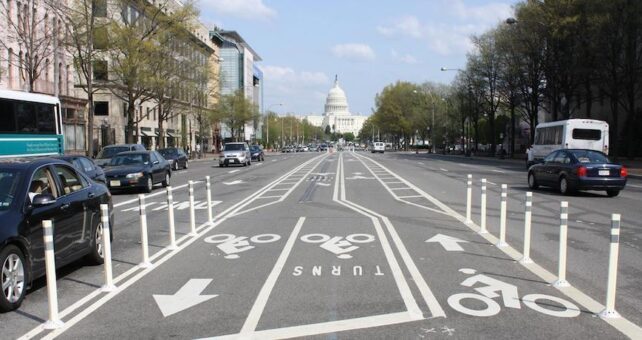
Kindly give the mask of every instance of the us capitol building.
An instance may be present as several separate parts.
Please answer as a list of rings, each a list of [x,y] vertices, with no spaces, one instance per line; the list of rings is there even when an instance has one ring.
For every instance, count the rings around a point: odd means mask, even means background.
[[[338,77],[335,77],[334,85],[330,90],[327,97],[325,105],[325,111],[323,115],[309,115],[304,118],[312,125],[321,127],[325,130],[328,125],[331,132],[340,133],[353,133],[355,137],[359,134],[367,117],[356,115],[352,115],[349,110],[346,94],[339,85]]]

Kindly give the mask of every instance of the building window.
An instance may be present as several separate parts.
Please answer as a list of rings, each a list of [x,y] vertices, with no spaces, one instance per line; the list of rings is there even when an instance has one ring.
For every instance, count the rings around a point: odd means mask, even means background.
[[[108,116],[109,114],[109,102],[101,101],[96,101],[94,104],[94,115],[99,116]]]
[[[107,0],[94,0],[93,3],[93,13],[95,17],[106,17],[107,15]]]
[[[93,76],[94,80],[103,81],[107,81],[108,79],[108,65],[107,61],[103,60],[98,60],[93,62]]]
[[[94,28],[94,35],[93,33],[94,40],[93,45],[94,43],[94,49],[99,50],[104,50],[108,48],[108,32],[107,27],[103,26],[99,27]]]

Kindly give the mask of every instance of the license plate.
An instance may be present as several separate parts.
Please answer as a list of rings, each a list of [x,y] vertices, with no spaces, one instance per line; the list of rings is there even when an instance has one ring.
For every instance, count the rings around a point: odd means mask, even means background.
[[[120,180],[111,180],[110,182],[110,186],[120,186]]]
[[[610,171],[608,170],[599,170],[599,175],[602,176],[608,176],[610,175]]]

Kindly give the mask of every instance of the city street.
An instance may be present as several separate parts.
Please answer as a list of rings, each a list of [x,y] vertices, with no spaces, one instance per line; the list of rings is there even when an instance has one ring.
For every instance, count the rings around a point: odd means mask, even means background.
[[[546,338],[611,339],[641,338],[642,259],[642,180],[631,179],[618,197],[608,198],[602,191],[565,196],[547,188],[533,191],[531,263],[521,263],[524,238],[524,202],[528,188],[523,163],[471,159],[455,156],[393,152],[382,154],[346,151],[330,153],[310,152],[266,155],[264,162],[254,162],[248,167],[219,167],[216,160],[193,161],[188,169],[173,173],[177,249],[170,249],[166,191],[159,186],[145,196],[151,266],[141,265],[141,237],[138,192],[113,195],[115,219],[112,251],[116,291],[103,292],[103,267],[77,264],[58,270],[58,295],[63,327],[47,331],[41,326],[48,318],[45,279],[38,280],[18,311],[0,314],[0,331],[3,338],[122,339],[147,338],[361,338],[454,338],[535,339]],[[605,307],[612,213],[622,214],[616,308],[621,317],[608,319],[597,316]],[[567,278],[570,287],[556,287],[559,253],[560,201],[569,201]],[[498,247],[501,184],[508,184],[506,246]],[[487,234],[479,233],[481,178],[487,179]],[[195,180],[196,235],[191,235],[187,182]],[[466,223],[466,175],[473,174],[472,223]],[[210,176],[214,220],[208,223],[205,176]]]

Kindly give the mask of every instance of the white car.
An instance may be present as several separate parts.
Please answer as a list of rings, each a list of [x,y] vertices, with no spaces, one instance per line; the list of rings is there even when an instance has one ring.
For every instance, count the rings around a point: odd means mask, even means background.
[[[232,165],[239,165],[246,166],[251,164],[251,159],[250,150],[248,144],[244,142],[237,142],[233,143],[226,143],[222,152],[219,158],[219,165],[220,167]]]
[[[384,153],[385,149],[385,143],[381,142],[375,142],[371,151],[372,153],[381,152],[379,153]]]

